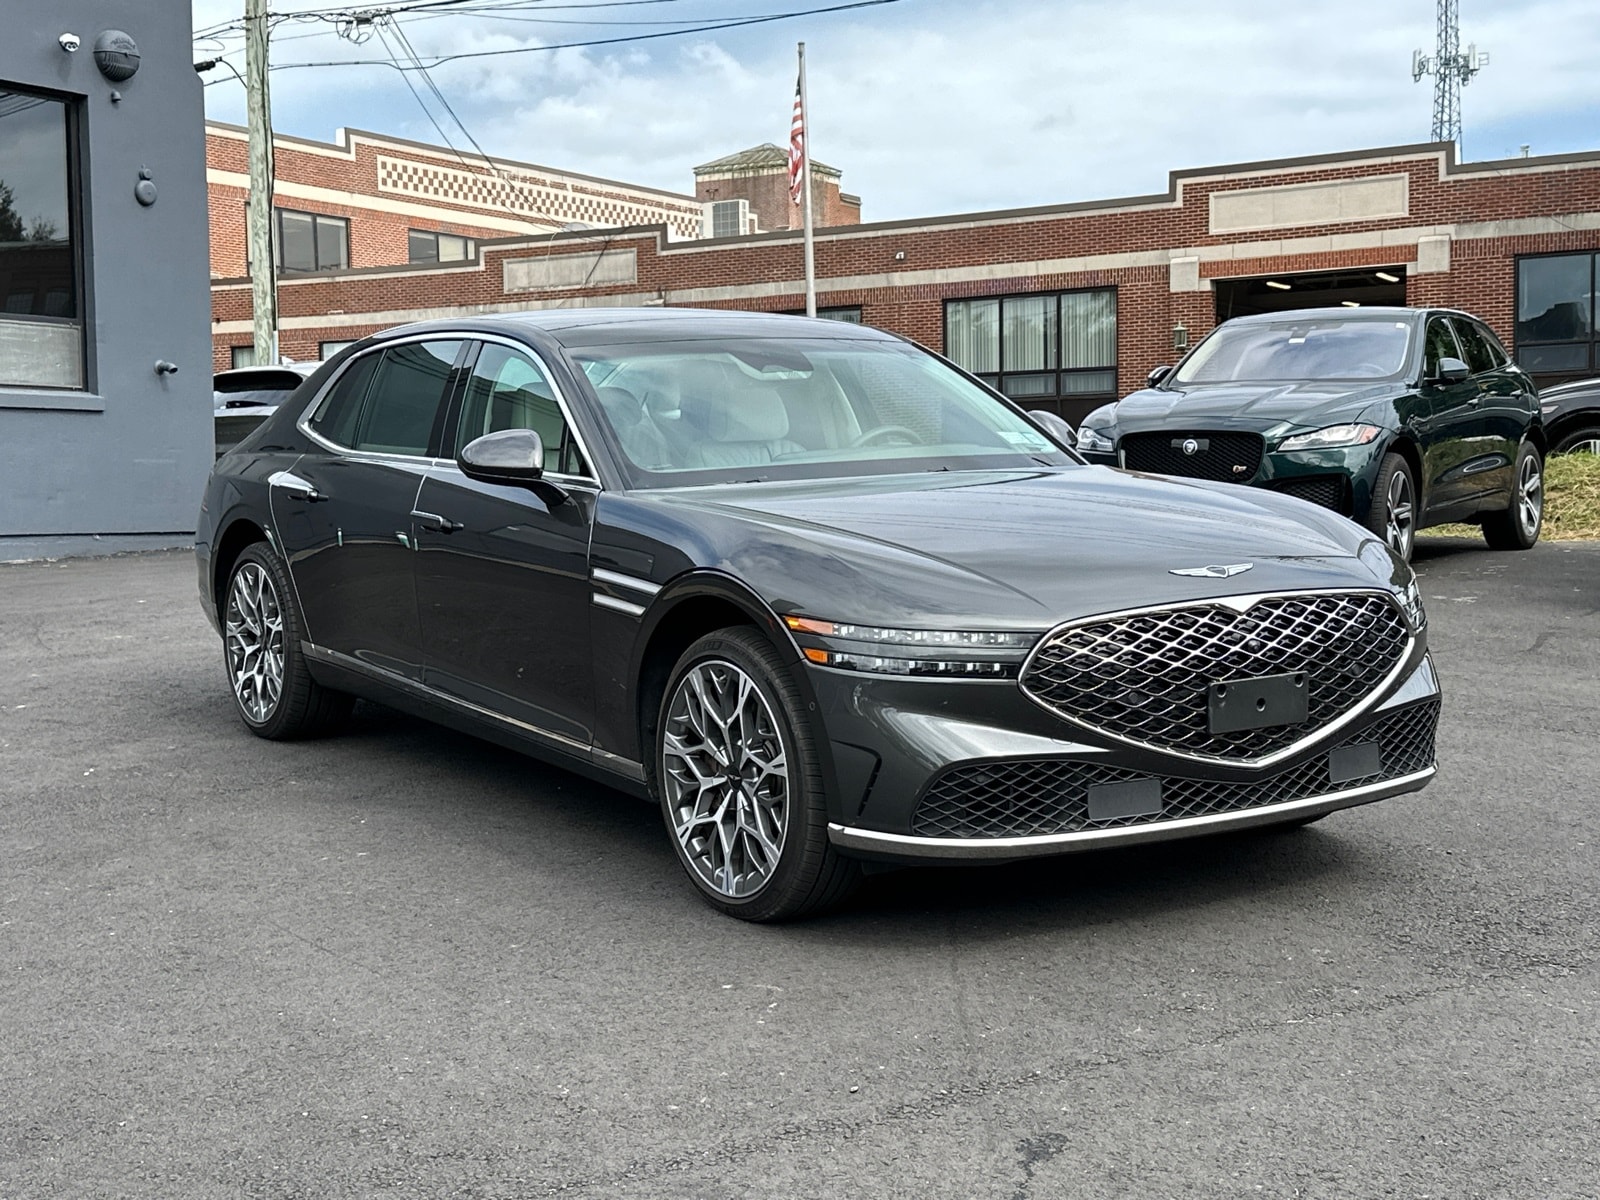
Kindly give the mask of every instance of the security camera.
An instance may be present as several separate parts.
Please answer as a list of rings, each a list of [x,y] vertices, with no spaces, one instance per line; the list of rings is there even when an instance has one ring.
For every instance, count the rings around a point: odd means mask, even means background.
[[[70,53],[77,51],[81,44],[81,39],[76,33],[62,33],[58,40],[60,46],[63,51]]]

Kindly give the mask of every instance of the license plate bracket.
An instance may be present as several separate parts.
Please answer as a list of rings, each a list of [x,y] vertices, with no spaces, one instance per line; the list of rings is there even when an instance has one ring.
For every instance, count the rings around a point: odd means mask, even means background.
[[[1309,682],[1306,672],[1296,672],[1213,683],[1208,688],[1209,729],[1213,735],[1303,723],[1309,718]]]

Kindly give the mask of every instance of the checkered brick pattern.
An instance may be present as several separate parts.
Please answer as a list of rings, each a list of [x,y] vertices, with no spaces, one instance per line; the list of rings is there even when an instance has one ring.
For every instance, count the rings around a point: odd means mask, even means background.
[[[378,156],[378,191],[495,210],[522,213],[556,223],[576,222],[599,227],[666,224],[683,237],[699,236],[702,213],[698,205],[635,201],[618,194],[586,190],[579,184],[552,181],[525,173],[508,171],[493,175],[411,160]]]

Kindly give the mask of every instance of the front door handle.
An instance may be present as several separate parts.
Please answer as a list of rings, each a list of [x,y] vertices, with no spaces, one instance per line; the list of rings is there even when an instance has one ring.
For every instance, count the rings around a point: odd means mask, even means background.
[[[465,527],[462,523],[450,520],[440,515],[417,510],[413,510],[410,515],[414,519],[418,521],[424,530],[448,534],[460,530]]]

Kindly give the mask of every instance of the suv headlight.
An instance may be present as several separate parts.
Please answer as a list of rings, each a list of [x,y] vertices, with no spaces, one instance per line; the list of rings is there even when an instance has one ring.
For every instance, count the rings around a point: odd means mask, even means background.
[[[1107,454],[1114,452],[1114,441],[1108,434],[1108,429],[1085,426],[1080,426],[1077,436],[1077,450]]]
[[[1378,438],[1382,432],[1381,427],[1367,424],[1345,424],[1332,426],[1286,438],[1276,447],[1280,451],[1305,451],[1368,444]]]
[[[1031,632],[897,629],[836,622],[792,615],[782,618],[809,662],[840,669],[884,674],[992,679],[1016,679],[1025,656],[1040,634]]]

